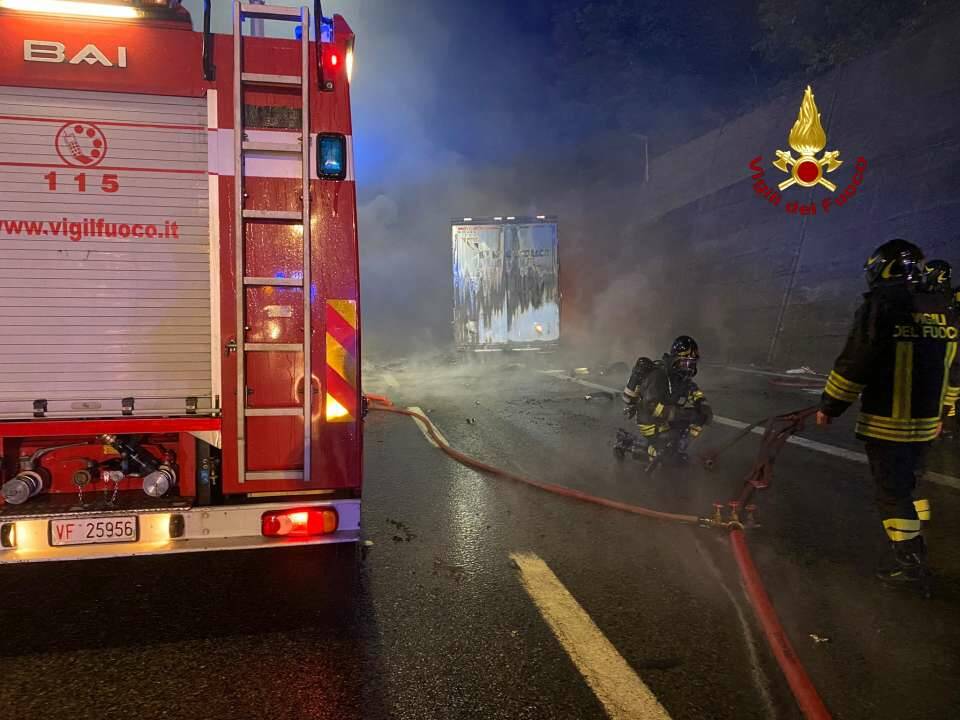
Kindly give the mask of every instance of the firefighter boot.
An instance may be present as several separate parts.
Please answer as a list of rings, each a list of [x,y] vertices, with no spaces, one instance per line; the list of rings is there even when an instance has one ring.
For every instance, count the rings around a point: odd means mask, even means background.
[[[657,447],[656,443],[648,442],[643,449],[642,455],[635,452],[635,458],[643,463],[642,472],[645,474],[651,474],[658,469],[664,459],[664,453]]]
[[[699,437],[703,430],[703,426],[698,424],[692,424],[687,428],[687,432],[683,438],[682,449],[686,456],[690,443]]]
[[[929,596],[930,584],[930,574],[927,564],[925,541],[921,535],[909,540],[890,543],[891,547],[891,555],[887,562],[878,569],[877,575],[884,583],[894,586],[916,586],[927,596]]]
[[[615,442],[613,446],[613,451],[614,455],[618,460],[622,460],[629,448],[627,434],[624,430],[618,430]]]
[[[699,433],[699,428],[695,430],[692,425],[685,433],[681,434],[676,443],[675,452],[675,462],[679,465],[686,465],[689,461],[689,457],[688,450],[691,439],[696,437]]]
[[[632,450],[633,458],[638,461],[645,464],[649,463],[655,455],[656,451],[654,447],[647,438],[641,437],[636,437]]]
[[[622,460],[627,453],[636,454],[637,450],[637,444],[638,438],[633,434],[621,428],[617,432],[616,439],[613,448],[614,455],[618,460]]]

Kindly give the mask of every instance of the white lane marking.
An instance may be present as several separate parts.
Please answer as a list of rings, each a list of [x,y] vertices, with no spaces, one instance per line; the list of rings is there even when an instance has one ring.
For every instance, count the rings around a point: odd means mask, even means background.
[[[847,460],[864,464],[868,463],[867,454],[793,435],[787,439],[788,443]],[[960,478],[940,473],[928,471],[924,474],[925,479],[938,484],[960,490]],[[562,379],[595,389],[619,393],[621,390],[577,378],[565,377]],[[741,430],[747,427],[748,423],[718,415],[714,415],[714,419],[718,424]],[[757,427],[752,430],[753,434],[764,435],[764,427]]]
[[[765,709],[765,718],[776,718],[778,714],[769,690],[770,683],[761,665],[754,633],[743,609],[741,601],[730,589],[721,571],[704,547],[697,535],[692,535],[699,556],[727,596],[736,613],[740,626],[741,631],[750,661],[751,673],[754,683]]]
[[[709,367],[719,368],[735,372],[770,377],[798,380],[809,380],[826,381],[827,376],[818,373],[814,374],[804,373],[786,373],[761,370],[750,368],[722,365],[715,366],[710,364],[705,364]]]
[[[510,557],[519,569],[521,582],[554,634],[604,707],[611,720],[668,720],[670,716],[654,695],[599,629],[590,617],[542,559],[532,553],[512,553]]]
[[[438,448],[440,447],[434,440],[429,433],[426,424],[418,418],[414,417],[412,419],[426,439],[433,447]],[[449,446],[449,443],[445,437],[434,423],[433,428],[437,435],[445,445]],[[418,406],[409,406],[407,409],[412,412],[418,413],[426,417],[426,413]]]
[[[960,479],[949,475],[928,471],[924,474],[923,479],[951,487],[960,491]]]

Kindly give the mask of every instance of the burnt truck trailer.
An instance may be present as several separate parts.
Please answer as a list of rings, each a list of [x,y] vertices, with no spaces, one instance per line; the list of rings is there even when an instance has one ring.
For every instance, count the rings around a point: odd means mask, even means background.
[[[548,216],[524,217],[460,218],[451,222],[454,293],[454,333],[456,346],[462,350],[532,350],[552,348],[560,342],[560,302],[557,218]]]
[[[322,18],[318,2],[296,8],[232,2],[233,35],[210,34],[210,1],[205,3],[204,32],[196,32],[180,0],[0,0],[0,511],[0,563],[353,542],[359,538],[363,407],[359,378],[358,263],[349,84],[354,36],[343,17]],[[246,29],[256,19],[287,21],[291,39],[251,37]]]

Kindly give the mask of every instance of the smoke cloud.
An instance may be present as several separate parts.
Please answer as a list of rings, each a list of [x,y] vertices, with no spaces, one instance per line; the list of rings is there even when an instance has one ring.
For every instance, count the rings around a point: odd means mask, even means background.
[[[574,0],[493,0],[486,2],[343,0],[323,3],[325,14],[342,13],[357,34],[353,100],[365,352],[396,356],[451,345],[453,294],[450,219],[460,217],[557,215],[559,222],[563,339],[600,358],[631,359],[638,354],[656,355],[677,333],[695,334],[707,358],[765,362],[781,318],[791,341],[790,362],[821,362],[806,352],[825,332],[832,345],[846,319],[825,328],[823,306],[856,303],[862,249],[890,230],[880,215],[880,188],[905,196],[893,177],[882,185],[880,151],[849,117],[832,118],[827,99],[836,94],[840,108],[865,107],[881,89],[863,81],[869,61],[850,72],[811,78],[821,99],[830,140],[845,152],[870,155],[872,184],[844,216],[852,224],[870,218],[872,236],[840,256],[849,243],[821,217],[804,226],[757,203],[748,184],[748,159],[783,146],[797,111],[798,87],[771,103],[766,94],[777,78],[764,79],[749,62],[758,31],[725,10],[677,19],[674,4],[655,2],[640,15],[629,2],[585,3]],[[929,58],[930,78],[950,54],[948,46],[927,42],[900,55]],[[677,33],[700,23],[698,39],[681,58],[676,51]],[[216,30],[228,31],[229,4],[217,3]],[[635,31],[609,32],[623,17],[641,23]],[[950,242],[952,235],[940,231],[928,240]],[[199,22],[199,0],[185,2]],[[780,318],[785,296],[793,305]]]

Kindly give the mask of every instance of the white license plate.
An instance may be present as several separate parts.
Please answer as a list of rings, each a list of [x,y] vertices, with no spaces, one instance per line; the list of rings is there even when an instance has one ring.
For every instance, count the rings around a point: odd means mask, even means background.
[[[135,516],[114,516],[64,519],[55,519],[50,521],[50,545],[55,546],[109,543],[136,542],[138,537],[138,520]]]

